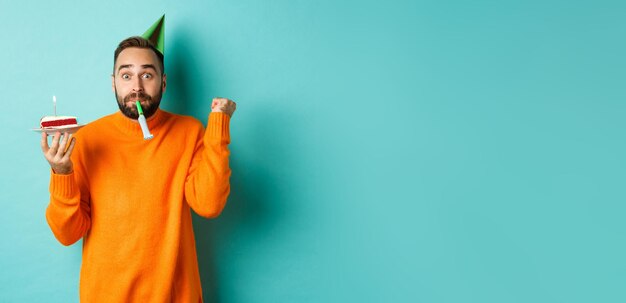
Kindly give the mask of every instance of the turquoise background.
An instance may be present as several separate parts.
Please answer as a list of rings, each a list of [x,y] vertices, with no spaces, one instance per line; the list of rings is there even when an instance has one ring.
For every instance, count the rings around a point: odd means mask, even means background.
[[[55,240],[44,218],[48,199],[49,167],[40,150],[38,134],[31,131],[43,115],[52,114],[52,94],[58,97],[58,113],[76,115],[85,123],[117,110],[110,84],[113,52],[117,43],[128,36],[143,33],[162,13],[166,13],[166,68],[169,84],[163,103],[165,109],[194,116],[206,123],[212,97],[223,96],[237,101],[238,109],[232,121],[232,194],[222,216],[211,221],[194,216],[203,289],[208,302],[626,302],[625,228],[626,168],[624,81],[626,45],[626,4],[622,1],[286,1],[9,1],[0,1],[0,122],[5,134],[1,152],[0,211],[0,302],[77,302],[82,242],[66,248]]]

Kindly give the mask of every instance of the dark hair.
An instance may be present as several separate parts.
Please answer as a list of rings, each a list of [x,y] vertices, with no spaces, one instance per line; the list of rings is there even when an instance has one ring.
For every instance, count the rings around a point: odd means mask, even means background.
[[[124,49],[132,47],[151,49],[156,55],[159,60],[162,76],[164,73],[164,55],[156,49],[153,43],[146,39],[142,37],[138,36],[135,36],[124,39],[126,40],[121,41],[115,51],[114,55],[114,59],[113,74],[115,74],[115,66],[117,59],[119,55]]]

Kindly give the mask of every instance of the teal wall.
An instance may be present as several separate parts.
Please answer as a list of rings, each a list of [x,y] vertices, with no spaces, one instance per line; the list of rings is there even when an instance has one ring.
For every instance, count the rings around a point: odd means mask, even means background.
[[[117,110],[110,86],[113,50],[120,40],[143,31],[166,12],[166,61],[169,84],[163,106],[174,112],[193,115],[205,123],[212,97],[223,96],[238,101],[238,109],[232,121],[232,194],[222,216],[212,221],[194,217],[203,289],[208,302],[626,302],[625,221],[626,176],[625,105],[626,4],[622,1],[332,1],[223,1],[0,1],[0,121],[4,136],[0,154],[3,172],[0,176],[0,302],[77,302],[82,242],[66,248],[54,239],[44,218],[48,197],[49,168],[39,148],[39,135],[31,131],[41,116],[52,112],[51,95],[58,96],[58,113],[77,115],[81,122],[89,122]]]

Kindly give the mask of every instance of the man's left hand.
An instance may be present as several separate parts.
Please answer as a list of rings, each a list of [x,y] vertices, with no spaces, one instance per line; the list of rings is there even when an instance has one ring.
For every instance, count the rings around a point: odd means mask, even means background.
[[[219,97],[213,99],[211,107],[213,113],[214,112],[222,112],[232,117],[232,116],[236,109],[236,104],[234,101],[224,98],[219,98]]]

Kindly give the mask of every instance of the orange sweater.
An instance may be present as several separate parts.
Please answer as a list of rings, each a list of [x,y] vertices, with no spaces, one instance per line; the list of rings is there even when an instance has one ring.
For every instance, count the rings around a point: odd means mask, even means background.
[[[154,139],[144,140],[138,123],[117,112],[90,123],[75,133],[76,144],[72,157],[75,171],[68,175],[51,174],[50,190],[51,196],[46,216],[49,225],[56,238],[64,245],[71,245],[83,237],[83,257],[80,276],[80,302],[185,302],[202,302],[202,296],[190,207],[201,216],[209,218],[218,216],[224,207],[230,190],[229,179],[231,173],[228,162],[229,116],[222,113],[210,113],[206,132],[199,120],[159,110],[147,123]]]

